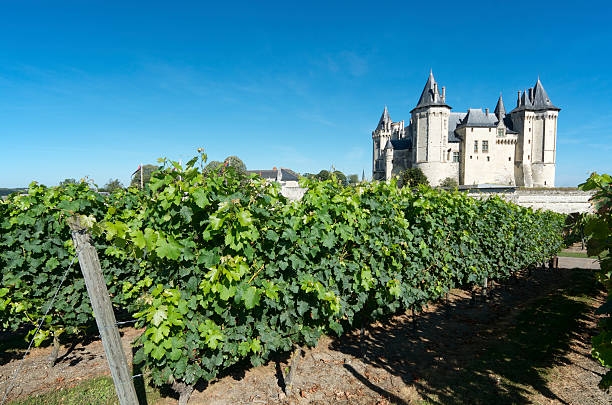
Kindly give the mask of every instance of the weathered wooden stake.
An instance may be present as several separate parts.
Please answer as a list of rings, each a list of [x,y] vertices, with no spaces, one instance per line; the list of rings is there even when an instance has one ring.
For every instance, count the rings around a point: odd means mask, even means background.
[[[291,360],[289,372],[285,379],[285,393],[288,399],[292,395],[293,389],[294,377],[297,369],[299,357],[301,353],[301,347],[294,343],[294,351]]]
[[[482,292],[484,302],[487,302],[488,298],[488,277],[484,277],[483,288],[483,294]]]
[[[90,242],[90,234],[77,215],[68,220],[76,250],[95,317],[119,401],[121,405],[137,405],[138,401],[131,374],[127,362],[127,358],[123,350],[120,337],[106,284],[102,274],[100,262],[95,248]]]

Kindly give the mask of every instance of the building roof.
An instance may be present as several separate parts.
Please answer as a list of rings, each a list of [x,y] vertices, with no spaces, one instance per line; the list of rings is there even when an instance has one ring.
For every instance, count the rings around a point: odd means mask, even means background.
[[[496,126],[499,121],[495,115],[487,112],[483,112],[482,109],[469,109],[466,115],[459,126],[472,127],[492,127]]]
[[[387,123],[392,123],[392,121],[388,112],[387,106],[385,106],[382,114],[378,124],[375,130],[379,130],[385,127]]]
[[[460,142],[460,140],[455,133],[456,128],[457,128],[466,115],[466,113],[451,112],[449,116],[448,131],[448,142]]]
[[[511,112],[527,110],[531,111],[554,110],[559,111],[561,109],[552,104],[539,78],[538,78],[534,87],[524,91],[521,95],[520,91],[517,102],[517,107]]]
[[[430,71],[429,77],[426,83],[419,100],[416,106],[412,111],[419,108],[433,106],[444,106],[450,108],[452,108],[446,104],[445,99],[440,93],[436,82],[432,72]]]
[[[277,181],[279,172],[280,171],[281,178],[278,181],[299,181],[299,174],[298,174],[292,170],[285,168],[277,169],[275,168],[271,170],[248,170],[247,173],[253,173],[258,175],[264,179],[273,181]]]
[[[501,93],[500,96],[497,102],[494,112],[498,120],[504,120],[506,113],[502,97]]]

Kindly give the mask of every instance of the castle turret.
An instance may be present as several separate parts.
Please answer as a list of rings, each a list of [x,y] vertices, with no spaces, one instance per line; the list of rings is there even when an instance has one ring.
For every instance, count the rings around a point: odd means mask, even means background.
[[[453,169],[449,166],[448,141],[449,134],[448,125],[451,108],[446,102],[446,94],[445,87],[441,95],[432,72],[431,72],[416,106],[411,112],[413,129],[413,153],[412,160],[416,167],[420,168],[427,177],[432,185],[437,185],[443,179],[447,177],[456,177],[456,173],[452,173]]]
[[[522,93],[519,97],[516,108],[510,113],[514,129],[519,132],[515,161],[517,184],[528,187],[554,187],[555,177],[556,147],[557,123],[559,108],[552,104],[539,78],[534,87]]]
[[[394,154],[393,146],[391,140],[389,140],[386,145],[385,148],[385,180],[390,180],[392,176],[393,166],[393,152]]]
[[[372,179],[383,179],[385,171],[384,163],[382,160],[384,156],[384,149],[387,143],[391,138],[391,133],[390,129],[392,121],[391,121],[387,107],[385,106],[376,128],[372,133],[373,145],[373,168]]]
[[[372,133],[373,145],[373,169],[372,178],[376,180],[385,179],[386,177],[386,171],[385,150],[387,143],[391,140],[403,139],[405,134],[404,121],[394,122],[391,119],[386,105],[376,128]]]

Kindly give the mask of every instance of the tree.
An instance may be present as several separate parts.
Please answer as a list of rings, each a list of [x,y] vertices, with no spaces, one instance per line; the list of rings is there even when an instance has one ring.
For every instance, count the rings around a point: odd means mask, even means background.
[[[124,185],[117,179],[109,179],[109,181],[99,190],[101,191],[105,191],[111,193],[115,191],[116,190],[125,188],[124,187]]]
[[[410,168],[401,172],[400,177],[400,183],[402,187],[415,187],[419,185],[429,185],[429,182],[427,178],[420,168]]]
[[[308,178],[315,179],[322,181],[330,180],[332,178],[339,182],[341,185],[345,186],[349,184],[349,181],[344,173],[338,170],[334,170],[330,172],[330,171],[323,169],[318,174],[314,174],[304,173],[303,176]]]
[[[246,177],[247,173],[247,168],[244,162],[238,157],[232,155],[225,158],[223,162],[217,161],[212,161],[205,166],[203,170],[203,174],[210,174],[214,173],[221,174],[222,170],[229,167],[233,168],[240,176]]]
[[[458,183],[456,179],[450,177],[446,177],[448,178],[443,179],[440,184],[440,187],[443,188],[455,190],[458,188]]]
[[[203,173],[209,175],[215,173],[219,174],[220,171],[223,166],[223,162],[217,161],[210,161],[203,169]]]
[[[321,170],[316,176],[316,178],[323,181],[328,180],[331,178],[331,175],[329,171],[327,170]]]
[[[78,183],[76,179],[72,178],[67,178],[65,179],[59,183],[59,186],[65,186],[71,184],[76,184]]]
[[[337,179],[341,185],[345,186],[348,185],[348,180],[346,176],[343,172],[336,170],[334,171],[333,171],[331,175]]]
[[[150,180],[151,174],[159,169],[159,166],[151,164],[146,164],[139,168],[136,172],[132,174],[132,179],[129,187],[136,187],[141,188],[141,170],[142,172],[143,186],[147,184]]]
[[[236,156],[231,156],[227,157],[224,161],[224,163],[228,166],[234,167],[239,173],[246,173],[247,168],[245,164],[241,159]]]
[[[348,184],[354,185],[358,183],[359,183],[359,178],[357,174],[350,174],[348,177]]]
[[[587,223],[593,221],[592,215],[588,213],[570,213],[566,218],[564,234],[564,242],[567,247],[577,242],[581,242],[581,249],[584,249],[587,240],[587,236],[585,233],[585,228]]]

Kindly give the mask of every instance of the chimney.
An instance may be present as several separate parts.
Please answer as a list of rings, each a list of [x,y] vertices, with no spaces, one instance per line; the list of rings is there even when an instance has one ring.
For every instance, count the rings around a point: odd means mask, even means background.
[[[517,107],[520,107],[521,98],[521,94],[520,90],[516,93],[518,93],[517,100]]]
[[[534,100],[533,89],[533,88],[529,88],[529,99],[532,104]]]
[[[444,102],[446,102],[445,99],[446,94],[445,90],[445,86],[442,86],[442,102],[446,103]]]
[[[489,108],[485,108],[485,113],[488,118],[489,112]]]
[[[434,102],[438,100],[437,99],[439,95],[438,90],[438,86],[436,82],[434,82],[434,89],[433,100]]]

